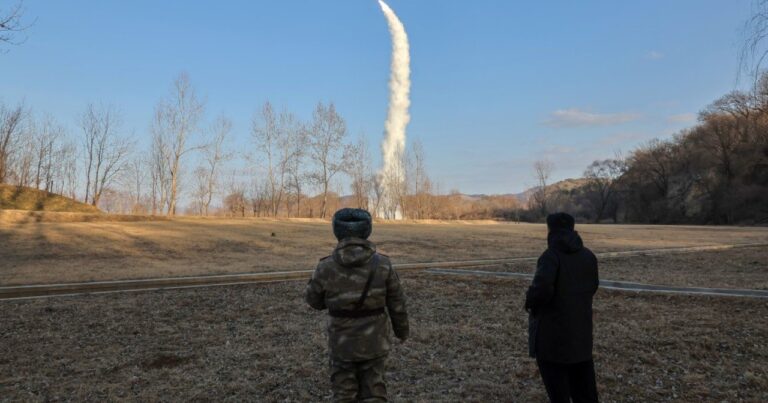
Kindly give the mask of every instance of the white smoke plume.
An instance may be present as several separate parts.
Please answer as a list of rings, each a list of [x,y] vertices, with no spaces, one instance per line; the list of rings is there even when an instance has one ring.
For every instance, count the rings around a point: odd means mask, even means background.
[[[404,180],[403,156],[406,143],[406,128],[410,120],[410,116],[408,111],[410,104],[410,59],[408,38],[404,26],[392,9],[383,0],[378,0],[379,4],[386,19],[392,40],[392,48],[391,69],[389,83],[389,104],[387,118],[385,125],[385,137],[382,143],[383,165],[379,173],[379,177],[382,182],[384,190],[383,196],[385,215],[389,218],[395,218],[400,215],[397,212],[397,204]]]

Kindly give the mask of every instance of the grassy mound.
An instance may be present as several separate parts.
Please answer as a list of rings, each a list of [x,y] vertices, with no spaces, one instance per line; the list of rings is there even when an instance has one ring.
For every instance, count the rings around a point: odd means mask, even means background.
[[[31,188],[0,184],[0,209],[36,211],[65,212],[90,213],[101,213],[96,207],[56,194]]]

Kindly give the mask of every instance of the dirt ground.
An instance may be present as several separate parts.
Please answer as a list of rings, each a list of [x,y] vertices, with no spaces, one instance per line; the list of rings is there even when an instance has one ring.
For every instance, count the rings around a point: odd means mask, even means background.
[[[303,281],[269,284],[0,302],[0,400],[41,401],[45,400],[220,401],[318,401],[329,397],[324,330],[325,316],[306,307],[302,301]],[[768,320],[768,300],[742,298],[653,295],[600,290],[595,299],[595,355],[601,401],[768,402]],[[395,401],[539,402],[546,401],[534,362],[526,356],[526,314],[520,309],[527,281],[512,279],[478,279],[407,273],[402,276],[408,294],[413,338],[393,349],[388,373],[389,391]]]
[[[705,251],[624,257],[607,257],[599,259],[600,278],[608,280],[617,280],[659,285],[768,290],[768,247],[760,246],[710,251]],[[533,273],[535,269],[535,262],[523,261],[481,268],[487,271],[507,271],[521,273]]]
[[[203,219],[181,218],[168,221],[122,222],[34,222],[22,223],[0,222],[0,285],[29,284],[251,272],[312,269],[318,258],[327,255],[335,244],[328,222],[302,220],[230,219]],[[534,256],[542,251],[546,231],[544,225],[503,223],[497,224],[454,224],[376,223],[372,238],[382,252],[389,254],[396,263]],[[768,242],[768,228],[613,225],[580,225],[579,229],[587,244],[596,252],[722,244]]]

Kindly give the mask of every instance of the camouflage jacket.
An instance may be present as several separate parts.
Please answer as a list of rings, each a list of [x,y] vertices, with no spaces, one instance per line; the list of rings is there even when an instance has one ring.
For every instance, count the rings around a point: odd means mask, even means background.
[[[363,361],[385,356],[390,350],[390,332],[387,320],[389,316],[396,337],[405,341],[409,333],[409,327],[406,309],[406,300],[397,274],[391,266],[389,257],[378,253],[378,260],[367,298],[359,310],[387,309],[380,314],[358,318],[336,317],[329,316],[327,328],[330,355],[332,359],[343,361]],[[306,288],[305,299],[310,306],[319,310],[355,310],[369,276],[371,268],[369,263],[376,253],[375,245],[366,239],[348,238],[339,242],[332,255],[320,260]]]

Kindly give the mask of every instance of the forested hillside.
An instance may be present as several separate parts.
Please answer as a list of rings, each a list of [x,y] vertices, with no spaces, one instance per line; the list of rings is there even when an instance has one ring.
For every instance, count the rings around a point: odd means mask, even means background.
[[[625,158],[596,161],[585,170],[583,186],[567,189],[543,187],[533,192],[525,217],[533,220],[541,218],[546,211],[569,211],[586,220],[599,221],[609,219],[616,221],[644,223],[743,224],[768,223],[768,75],[763,75],[753,90],[748,92],[734,91],[718,99],[701,111],[696,125],[678,133],[670,139],[651,141],[634,150]]]

